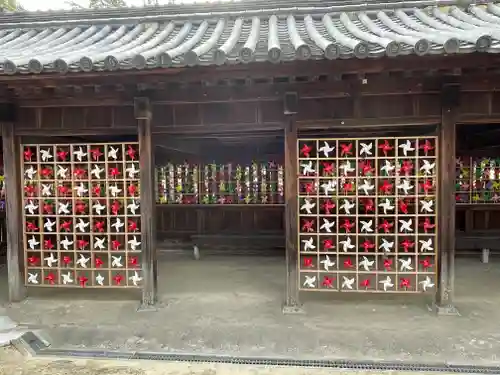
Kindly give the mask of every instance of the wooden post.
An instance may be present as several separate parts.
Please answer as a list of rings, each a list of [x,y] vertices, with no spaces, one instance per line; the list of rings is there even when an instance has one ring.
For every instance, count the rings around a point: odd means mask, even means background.
[[[24,253],[22,233],[22,190],[20,174],[20,145],[18,140],[14,134],[14,124],[11,122],[3,122],[2,127],[4,173],[6,193],[7,248],[8,286],[10,302],[17,302],[23,300],[26,296],[26,290],[24,283],[23,255]]]
[[[435,309],[439,315],[460,315],[454,304],[455,258],[455,220],[456,214],[455,193],[455,171],[456,137],[456,122],[458,117],[460,88],[458,85],[443,86],[442,95],[442,119],[439,134],[439,153],[438,157],[439,169],[439,202],[438,235],[439,253],[437,289]]]
[[[157,301],[157,275],[156,234],[155,219],[156,215],[155,208],[154,185],[154,149],[152,145],[151,116],[151,110],[148,98],[134,98],[134,111],[138,126],[138,139],[140,150],[140,203],[141,207],[142,245],[142,260],[143,280],[142,299],[139,311],[150,310],[155,310],[155,305]]]
[[[297,126],[293,116],[290,116],[286,125],[284,134],[285,152],[285,162],[284,191],[286,204],[285,209],[286,255],[286,296],[283,308],[283,314],[295,314],[304,312],[301,305],[299,297],[298,281],[298,254],[297,245],[298,241],[297,222],[298,201],[297,200],[297,179],[298,175],[297,168]]]

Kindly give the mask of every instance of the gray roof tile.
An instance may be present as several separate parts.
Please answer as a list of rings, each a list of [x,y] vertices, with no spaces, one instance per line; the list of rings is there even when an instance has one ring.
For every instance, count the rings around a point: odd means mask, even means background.
[[[92,71],[163,68],[187,66],[233,64],[265,61],[278,62],[295,60],[380,57],[385,56],[469,53],[474,51],[500,53],[500,6],[496,4],[473,5],[466,9],[450,6],[445,7],[429,6],[429,2],[380,3],[378,9],[372,5],[363,7],[355,4],[338,6],[325,2],[311,6],[295,6],[286,8],[283,2],[278,2],[282,7],[278,9],[241,9],[237,12],[210,11],[190,14],[155,14],[134,16],[88,19],[82,16],[55,22],[42,19],[29,25],[0,22],[0,74]]]

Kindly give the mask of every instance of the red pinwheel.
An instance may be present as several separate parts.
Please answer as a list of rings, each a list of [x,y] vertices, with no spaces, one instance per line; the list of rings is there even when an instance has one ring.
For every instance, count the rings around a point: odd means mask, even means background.
[[[54,171],[50,168],[45,167],[45,168],[42,169],[40,173],[42,177],[48,179],[52,176],[53,172]]]
[[[384,262],[384,267],[386,271],[391,271],[392,263],[393,263],[392,259],[385,259]]]
[[[131,267],[137,267],[139,265],[138,262],[138,258],[139,257],[133,256],[129,258],[129,263]]]
[[[379,190],[384,194],[390,194],[391,190],[392,192],[393,185],[386,180],[384,180],[382,186],[379,187]]]
[[[372,174],[372,173],[374,170],[374,169],[371,164],[371,160],[367,160],[365,161],[360,162],[360,169],[363,176],[366,176]]]
[[[347,144],[340,144],[341,152],[341,156],[348,156],[352,155],[352,150],[353,144],[351,143]]]
[[[309,194],[314,193],[314,183],[310,182],[307,183],[306,182],[304,186],[306,194]]]
[[[87,245],[88,247],[89,242],[87,240],[83,239],[79,239],[78,241],[77,239],[77,246],[80,250],[84,250]]]
[[[324,276],[322,284],[322,286],[329,288],[333,288],[333,281],[334,279],[327,276]]]
[[[123,280],[123,276],[119,274],[118,274],[114,276],[113,279],[115,281],[116,285],[121,285],[121,283]]]
[[[34,196],[36,190],[34,186],[30,185],[28,185],[24,187],[24,190],[27,196],[31,197]]]
[[[25,160],[29,162],[30,161],[31,161],[33,154],[33,153],[30,148],[26,148],[23,153],[24,157]]]
[[[353,268],[353,264],[350,258],[349,258],[343,262],[344,267],[347,268]]]
[[[354,187],[352,183],[353,182],[345,182],[343,185],[342,189],[347,196],[347,193],[352,191]]]
[[[431,259],[427,257],[427,258],[424,259],[420,261],[420,263],[425,271],[426,271],[430,268],[434,266],[433,265],[431,262]]]
[[[29,264],[32,266],[33,266],[39,263],[40,260],[41,259],[35,256],[30,256],[28,259]]]
[[[366,279],[362,281],[361,280],[360,285],[361,287],[368,288],[370,287],[370,280],[368,279]]]
[[[384,220],[378,227],[378,228],[383,230],[385,233],[389,233],[391,228],[395,225],[394,224],[389,222],[386,220]]]
[[[405,239],[400,245],[403,247],[404,251],[404,252],[408,252],[410,248],[413,248],[415,244],[415,243],[408,239]]]
[[[92,186],[92,192],[93,196],[100,196],[101,194],[101,189],[100,185],[97,184]]]
[[[136,152],[131,145],[128,145],[127,154],[131,160],[135,160],[135,156]]]
[[[129,220],[128,223],[128,230],[129,232],[133,232],[137,231],[137,223],[135,221],[131,220]]]
[[[325,239],[324,241],[323,239],[323,249],[324,251],[328,251],[330,249],[334,248],[334,246],[333,241],[329,239]]]
[[[135,196],[137,191],[137,186],[133,184],[129,185],[127,189],[128,189],[128,192],[129,196]]]
[[[78,280],[79,280],[80,285],[81,287],[85,287],[87,282],[88,282],[88,278],[86,276],[82,275],[81,275]]]
[[[363,205],[365,213],[367,214],[374,211],[374,203],[372,199],[366,199],[363,201]]]
[[[424,192],[426,194],[428,194],[433,188],[433,184],[431,180],[425,180],[424,182],[420,184],[421,188]]]
[[[65,265],[69,265],[72,261],[71,257],[66,255],[67,256],[63,256],[63,262]]]
[[[103,261],[98,257],[96,257],[95,260],[95,266],[96,268],[100,268],[103,264]]]
[[[60,228],[66,232],[69,232],[71,229],[72,222],[70,221],[64,221],[60,224]]]
[[[94,226],[94,230],[97,232],[104,232],[105,221],[97,221]]]
[[[344,219],[344,221],[342,225],[339,227],[344,229],[346,233],[350,233],[352,228],[353,228],[355,224],[350,222],[350,220],[348,219]]]
[[[39,229],[36,225],[35,223],[31,222],[26,222],[26,228],[28,232],[35,232],[39,230]]]
[[[436,225],[431,223],[429,218],[425,218],[423,222],[421,223],[421,227],[423,227],[424,233],[428,233],[428,230],[433,229],[435,226]]]
[[[303,265],[305,268],[309,268],[313,267],[313,262],[312,258],[308,257],[307,257],[303,259]]]
[[[68,187],[63,185],[59,185],[57,188],[58,191],[60,196],[66,196],[69,191],[69,189]]]
[[[45,278],[49,283],[49,284],[54,285],[55,283],[55,275],[53,273],[49,273]]]
[[[334,166],[333,163],[322,162],[323,168],[323,174],[325,175],[329,175],[333,174],[334,170]]]
[[[94,161],[98,161],[99,159],[103,154],[100,149],[101,148],[94,148],[96,149],[91,149],[90,152]]]
[[[394,147],[390,145],[388,140],[384,140],[384,143],[381,144],[377,147],[381,150],[385,157],[387,157],[388,152],[392,150],[393,150]]]
[[[410,175],[413,169],[413,163],[409,160],[404,160],[402,163],[399,174]]]
[[[58,158],[59,158],[60,161],[66,161],[66,160],[68,156],[68,152],[66,151],[61,150],[56,153]]]
[[[87,210],[87,205],[83,202],[82,201],[78,201],[75,206],[75,209],[77,213],[81,214],[85,214],[86,208]]]
[[[43,206],[43,212],[47,214],[52,214],[53,212],[53,205],[49,203],[45,203]]]
[[[121,205],[119,201],[115,200],[112,204],[111,206],[111,210],[114,215],[118,215],[119,211],[120,211]]]
[[[335,202],[334,204],[331,200],[327,200],[322,206],[324,210],[326,215],[330,215],[331,211],[332,210],[336,207]]]
[[[399,207],[400,211],[404,214],[408,214],[408,205],[405,200],[400,200],[399,203]]]
[[[369,252],[369,250],[374,248],[375,246],[375,244],[368,240],[365,240],[362,244],[361,246],[363,247],[365,252]]]
[[[116,240],[112,240],[111,242],[113,250],[119,250],[119,249],[121,245],[121,244],[118,240],[114,239]]]
[[[303,220],[303,224],[301,230],[302,228],[302,232],[313,232],[314,230],[313,225],[314,227],[314,220]]]
[[[425,140],[425,142],[418,147],[424,151],[424,155],[427,156],[429,152],[430,151],[434,150],[434,147],[429,140]]]
[[[114,167],[109,169],[109,173],[111,177],[116,178],[120,175],[120,172],[118,168]]]
[[[311,147],[306,144],[304,144],[300,151],[300,152],[303,156],[308,158],[309,157],[312,150],[312,147]]]
[[[410,284],[410,280],[407,278],[401,278],[400,281],[400,288],[402,288],[406,289],[410,287],[411,286]]]
[[[54,244],[52,243],[51,239],[46,239],[48,240],[44,240],[44,249],[51,250],[54,248]]]
[[[73,172],[74,176],[77,178],[81,179],[85,178],[86,174],[86,170],[85,170],[81,168],[77,167]]]

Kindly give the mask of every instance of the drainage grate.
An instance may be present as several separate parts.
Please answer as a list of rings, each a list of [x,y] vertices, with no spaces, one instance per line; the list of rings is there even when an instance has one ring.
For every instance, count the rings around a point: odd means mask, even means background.
[[[98,350],[78,350],[49,348],[35,333],[29,332],[14,342],[15,346],[22,345],[24,349],[28,349],[36,355],[40,356],[63,357],[96,358],[122,360],[149,360],[178,362],[234,364],[291,367],[305,367],[326,368],[348,370],[385,371],[430,372],[476,374],[495,374],[500,375],[500,366],[485,366],[438,364],[428,364],[397,362],[373,361],[327,360],[305,360],[281,358],[225,356],[218,355],[184,354],[145,352],[122,352]]]

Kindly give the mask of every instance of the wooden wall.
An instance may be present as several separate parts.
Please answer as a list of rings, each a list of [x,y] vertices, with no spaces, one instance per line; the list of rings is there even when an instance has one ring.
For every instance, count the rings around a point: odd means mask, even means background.
[[[309,130],[319,132],[335,129],[338,135],[353,134],[354,130],[373,132],[373,126],[382,127],[389,136],[393,131],[401,131],[403,125],[437,125],[441,120],[442,103],[441,88],[444,82],[454,82],[460,86],[461,94],[459,121],[463,123],[500,123],[500,93],[493,91],[500,83],[500,73],[494,56],[479,54],[470,56],[420,57],[359,61],[309,62],[292,64],[216,69],[183,69],[179,73],[139,75],[120,73],[120,84],[116,83],[117,77],[96,75],[90,78],[81,76],[51,77],[52,81],[31,79],[0,78],[0,82],[20,108],[15,130],[18,135],[116,135],[137,133],[133,109],[133,97],[148,96],[152,104],[152,124],[155,137],[161,134],[182,137],[221,137],[230,133],[244,139],[282,136],[285,124],[283,96],[286,92],[297,92],[299,97],[298,112],[294,118],[300,131]],[[191,233],[283,231],[283,207],[196,207],[158,206],[158,232],[183,235]],[[494,213],[490,213],[489,223],[499,222]],[[477,225],[481,225],[481,213],[475,212]],[[466,222],[459,217],[456,223]]]
[[[244,235],[267,234],[284,234],[284,206],[271,206],[267,207],[263,205],[254,206],[250,205],[233,206],[227,205],[207,206],[195,205],[157,205],[156,209],[157,215],[157,231],[159,238],[174,238],[187,239],[192,235],[198,234],[205,235],[240,234]]]

